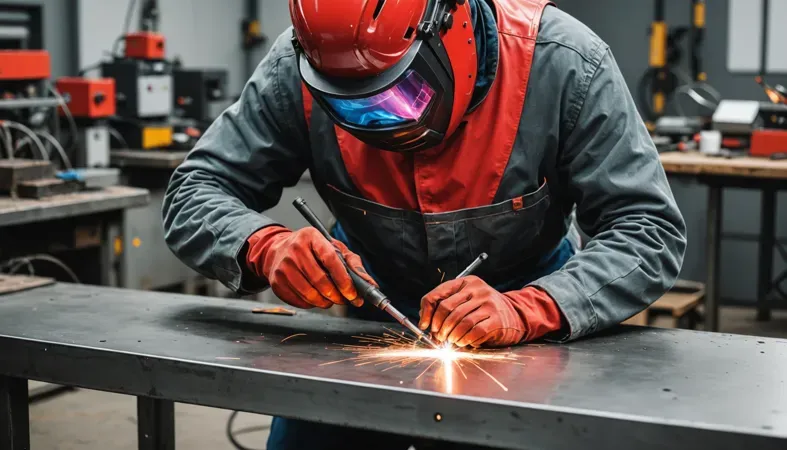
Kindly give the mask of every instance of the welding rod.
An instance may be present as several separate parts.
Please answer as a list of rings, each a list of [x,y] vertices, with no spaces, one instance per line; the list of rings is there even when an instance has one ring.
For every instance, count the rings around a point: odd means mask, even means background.
[[[404,315],[394,307],[383,293],[373,285],[362,278],[351,269],[339,251],[337,250],[340,259],[346,267],[356,289],[361,297],[379,309],[387,313],[399,323],[416,335],[418,339],[422,340],[435,349],[440,348],[427,334],[422,331]],[[311,226],[315,227],[330,243],[332,239],[328,231],[302,198],[298,197],[293,202],[294,207],[298,210]]]
[[[471,264],[456,276],[456,280],[457,279],[471,275],[479,265],[480,266],[488,257],[487,253],[481,253]]]

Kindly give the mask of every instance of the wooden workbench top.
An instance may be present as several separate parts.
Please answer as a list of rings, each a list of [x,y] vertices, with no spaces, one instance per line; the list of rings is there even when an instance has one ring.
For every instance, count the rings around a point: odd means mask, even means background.
[[[16,225],[105,212],[142,206],[146,205],[149,201],[149,192],[145,189],[121,186],[115,186],[107,188],[51,197],[39,200],[23,199],[14,199],[7,197],[0,197],[0,226]]]
[[[708,175],[771,179],[787,179],[787,160],[775,161],[766,158],[752,157],[748,156],[731,158],[709,156],[695,152],[682,153],[678,152],[662,153],[660,158],[665,170],[669,174]]]

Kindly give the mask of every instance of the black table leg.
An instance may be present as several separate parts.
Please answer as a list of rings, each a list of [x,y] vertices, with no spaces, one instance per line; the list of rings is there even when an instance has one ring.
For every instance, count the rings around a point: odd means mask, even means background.
[[[706,249],[707,264],[705,306],[705,315],[704,322],[706,331],[718,331],[718,302],[719,263],[721,236],[722,208],[722,188],[715,185],[710,185],[707,209],[707,240]]]
[[[7,450],[30,450],[28,391],[28,382],[24,379],[0,376],[0,449]]]
[[[761,211],[759,245],[758,280],[757,291],[757,321],[764,321],[770,320],[771,312],[768,302],[772,284],[774,247],[775,243],[775,225],[776,191],[772,189],[763,189],[761,196]]]
[[[138,448],[141,450],[175,450],[175,443],[174,402],[165,400],[154,399],[145,397],[137,397],[137,404],[138,428]]]

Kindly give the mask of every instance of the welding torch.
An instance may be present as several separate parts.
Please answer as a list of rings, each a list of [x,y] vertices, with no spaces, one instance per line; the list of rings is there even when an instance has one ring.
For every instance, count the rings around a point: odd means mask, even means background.
[[[339,251],[337,250],[338,256],[346,268],[359,295],[374,306],[387,313],[399,323],[416,335],[418,339],[422,340],[435,349],[440,348],[427,334],[422,331],[403,314],[394,307],[383,293],[376,287],[362,278],[351,269]],[[302,198],[298,197],[293,202],[294,206],[308,222],[311,226],[315,228],[331,243],[332,239],[328,231]]]

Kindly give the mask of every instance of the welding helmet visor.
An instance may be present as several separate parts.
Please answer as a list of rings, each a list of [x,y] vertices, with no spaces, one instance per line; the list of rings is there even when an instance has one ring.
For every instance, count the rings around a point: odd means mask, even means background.
[[[341,98],[325,95],[325,100],[330,107],[334,116],[338,118],[343,123],[358,127],[365,127],[371,129],[401,126],[418,122],[425,114],[435,96],[435,90],[415,70],[409,69],[402,78],[381,93],[359,98]]]
[[[438,144],[443,140],[448,130],[454,104],[454,82],[450,62],[438,35],[424,40],[416,40],[402,59],[390,68],[375,76],[361,78],[339,77],[322,74],[313,68],[305,56],[299,53],[298,66],[303,81],[314,98],[337,125],[367,144],[383,150],[404,152],[421,150]]]

